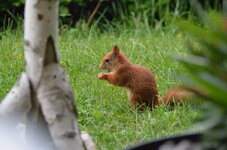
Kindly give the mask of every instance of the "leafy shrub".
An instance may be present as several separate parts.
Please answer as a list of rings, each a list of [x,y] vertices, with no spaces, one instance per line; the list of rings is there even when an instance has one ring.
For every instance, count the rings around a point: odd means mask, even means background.
[[[200,95],[209,101],[210,103],[206,111],[203,124],[206,128],[204,139],[204,149],[214,149],[221,150],[227,149],[227,109],[227,25],[226,16],[221,15],[216,13],[210,13],[209,15],[202,11],[199,11],[200,16],[204,19],[204,27],[200,25],[187,22],[181,22],[179,26],[190,34],[197,39],[197,46],[188,46],[193,55],[183,58],[179,59],[188,69],[190,73],[190,79],[196,83],[199,87],[203,88],[206,93]],[[201,10],[198,6],[197,10]]]

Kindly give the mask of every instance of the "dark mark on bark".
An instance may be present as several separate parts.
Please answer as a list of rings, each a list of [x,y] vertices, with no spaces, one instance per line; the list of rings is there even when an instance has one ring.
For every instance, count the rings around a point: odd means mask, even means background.
[[[57,114],[56,117],[57,120],[60,121],[62,120],[63,116],[62,114]]]
[[[42,21],[41,20],[43,19],[43,15],[42,14],[38,14],[37,16],[38,20]]]
[[[39,52],[39,48],[37,47],[36,47],[32,50],[37,53]]]
[[[74,138],[76,134],[74,131],[70,131],[72,132],[68,132],[64,134],[65,137],[70,138]]]
[[[65,78],[62,78],[62,81],[65,82]]]
[[[53,37],[50,35],[47,39],[46,46],[45,55],[43,65],[44,67],[52,63],[58,63],[58,61],[56,51]]]
[[[50,6],[49,5],[48,10],[51,10],[53,8]]]
[[[69,99],[71,98],[69,95],[65,94],[65,97]]]
[[[30,46],[30,42],[28,40],[24,40],[25,47],[26,45],[27,47]]]
[[[68,91],[68,96],[69,94],[72,98],[73,96],[73,92],[72,91]]]
[[[55,75],[53,76],[54,80],[57,76]]]

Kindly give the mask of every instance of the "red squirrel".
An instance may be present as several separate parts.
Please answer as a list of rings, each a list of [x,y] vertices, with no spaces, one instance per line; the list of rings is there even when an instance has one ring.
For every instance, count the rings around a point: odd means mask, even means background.
[[[181,103],[181,100],[190,97],[192,93],[188,92],[184,89],[179,87],[171,90],[160,100],[158,98],[158,93],[156,81],[154,75],[147,69],[141,66],[134,64],[130,62],[116,44],[112,50],[108,53],[104,57],[101,62],[99,68],[107,71],[110,73],[106,73],[100,72],[98,75],[98,79],[102,80],[106,80],[110,83],[116,86],[124,87],[124,88],[128,89],[128,96],[130,100],[130,105],[134,107],[134,106],[138,107],[142,110],[144,105],[152,109],[159,105],[164,104],[173,104],[175,101]]]

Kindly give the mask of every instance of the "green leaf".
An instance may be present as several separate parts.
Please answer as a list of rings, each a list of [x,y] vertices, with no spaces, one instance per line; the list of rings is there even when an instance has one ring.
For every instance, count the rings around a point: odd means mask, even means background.
[[[196,83],[202,87],[207,91],[207,96],[211,98],[213,102],[217,104],[223,108],[227,110],[227,102],[226,98],[227,96],[227,92],[226,83],[223,83],[222,80],[221,80],[216,77],[205,72],[201,72],[197,70],[198,71],[192,71],[190,75],[192,79],[196,81]]]

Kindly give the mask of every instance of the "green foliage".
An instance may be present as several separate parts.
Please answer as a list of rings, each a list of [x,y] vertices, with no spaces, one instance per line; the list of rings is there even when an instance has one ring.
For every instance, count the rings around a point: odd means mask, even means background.
[[[23,3],[24,5],[25,0],[9,0],[5,1],[3,3],[3,0],[0,4],[0,12],[2,11],[6,11],[10,8],[8,7],[18,7],[22,5]]]
[[[191,34],[197,39],[197,43],[189,47],[192,53],[192,55],[185,58],[179,59],[188,69],[190,73],[190,79],[194,81],[199,87],[203,88],[205,92],[201,95],[212,103],[208,107],[205,113],[205,122],[202,124],[208,128],[205,132],[204,149],[213,149],[222,150],[227,149],[227,142],[226,144],[227,136],[227,84],[227,26],[226,17],[216,13],[210,13],[209,15],[204,12],[200,10],[199,12],[203,18],[205,27],[197,24],[193,24],[189,22],[182,22],[178,25],[186,31]]]
[[[170,24],[177,18],[181,17],[193,19],[194,17],[190,7],[189,0],[184,1],[180,0],[120,0],[122,1],[116,0],[60,0],[60,11],[59,13],[61,24],[66,25],[75,25],[77,21],[81,20],[85,20],[86,23],[89,17],[94,10],[98,3],[101,2],[101,4],[97,12],[96,12],[92,21],[95,24],[99,24],[100,29],[107,24],[111,24],[114,26],[117,24],[124,24],[127,26],[135,27],[137,28],[141,26],[141,24],[146,24],[147,28],[150,27],[154,27],[159,28],[166,25]],[[23,16],[23,9],[25,0],[11,0],[9,1],[5,1],[0,3],[0,15],[6,17],[6,19],[14,17],[18,15]],[[221,0],[210,0],[208,1],[204,0],[200,0],[204,8],[208,9],[212,8],[220,10],[221,6]],[[3,18],[0,18],[0,26],[4,26],[3,22]]]

